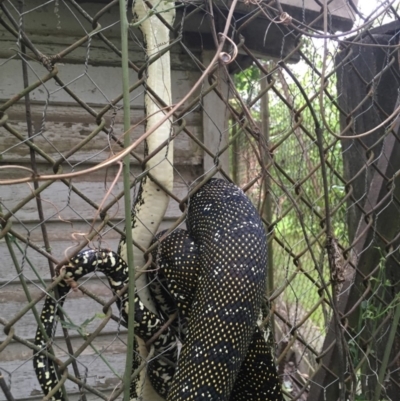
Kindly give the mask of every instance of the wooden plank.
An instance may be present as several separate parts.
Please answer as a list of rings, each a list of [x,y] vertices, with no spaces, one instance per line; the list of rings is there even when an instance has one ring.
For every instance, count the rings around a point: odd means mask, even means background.
[[[15,361],[2,363],[1,369],[6,381],[12,380],[10,389],[15,399],[21,400],[32,397],[42,399],[43,395],[33,369],[32,362],[28,360],[27,362]],[[106,390],[110,391],[120,384],[120,380],[114,374],[102,359],[93,355],[83,355],[78,358],[81,374],[87,375],[86,379],[86,383],[94,387],[100,391]],[[124,372],[125,356],[121,354],[103,353],[107,361],[112,368],[121,376]],[[66,384],[66,392],[78,393],[77,385],[67,379]],[[0,396],[1,401],[5,400],[3,393],[1,391]],[[69,373],[73,374],[72,366],[68,368]]]
[[[101,334],[95,338],[91,344],[99,352],[107,351],[107,353],[120,354],[124,354],[126,351],[126,343],[127,333],[124,328],[121,332],[119,332],[117,338],[115,333],[105,334]],[[15,361],[26,361],[32,357],[33,350],[13,340],[2,352],[0,355],[0,363]],[[59,358],[63,358],[68,354],[64,339],[65,338],[59,336],[55,338],[53,344],[55,355]],[[84,343],[83,339],[70,330],[70,338],[72,347],[75,351]],[[87,347],[83,352],[84,355],[95,355],[96,353],[92,347]],[[34,341],[31,337],[26,339],[30,341]]]
[[[69,293],[63,308],[76,326],[80,326],[87,319],[93,318],[97,314],[102,314],[102,306],[90,297],[85,295],[80,291],[73,291]],[[2,306],[1,317],[8,321],[11,319],[25,307],[28,301],[20,284],[10,284],[2,288],[0,299]],[[109,289],[107,279],[100,273],[86,276],[80,281],[86,288],[99,297],[106,301],[112,297],[111,289]],[[13,326],[15,330],[15,334],[23,338],[32,340],[35,335],[37,324],[33,314],[30,310]],[[115,333],[120,329],[125,329],[112,320],[110,320],[102,331],[103,334]],[[42,294],[41,288],[33,284],[28,284],[28,288],[33,300]],[[103,319],[97,318],[85,328],[90,332],[94,331]],[[60,323],[55,334],[56,339],[63,336]],[[38,303],[36,307],[38,312],[42,310],[44,300]],[[113,312],[116,316],[120,316],[117,307],[113,305]],[[1,329],[0,336],[0,340],[5,339],[5,335]],[[77,333],[72,330],[73,335]]]
[[[35,136],[34,143],[44,152],[53,159],[57,161],[61,159],[65,159],[64,155],[93,131],[98,128],[96,124],[73,124],[72,129],[68,128],[62,123],[48,123],[49,131],[45,133]],[[113,141],[110,142],[107,136],[101,132],[87,144],[78,151],[68,158],[68,164],[75,166],[84,162],[91,165],[100,163],[105,161],[113,154],[120,152],[123,149]],[[16,138],[4,130],[0,130],[0,151],[3,163],[30,163],[30,147]],[[179,136],[174,142],[175,151],[174,156],[174,165],[201,165],[203,152],[201,148],[182,131]],[[131,136],[132,142],[140,137],[144,131],[144,127],[141,126],[134,130]],[[25,133],[25,123],[19,122],[11,124],[14,129],[23,134]],[[186,127],[198,138],[201,132],[201,127],[197,126],[190,126]],[[139,157],[143,157],[144,141],[134,150]],[[132,164],[140,164],[137,160],[132,157]],[[62,166],[69,167],[65,161]],[[38,161],[43,160],[41,156],[38,156]],[[117,131],[122,136],[122,130]]]
[[[74,100],[52,80],[30,93],[36,145],[56,160],[65,154],[96,128],[96,122],[90,114],[77,106]],[[98,111],[121,93],[121,78],[120,59],[95,37],[91,37],[90,48],[86,44],[76,49],[57,64],[59,76],[78,97]],[[34,0],[25,5],[24,23],[26,32],[41,52],[52,56],[92,30],[89,23],[61,2],[55,8],[50,4],[42,7],[43,2]],[[55,182],[42,195],[47,228],[53,255],[58,258],[63,257],[64,251],[74,244],[72,233],[88,232],[90,226],[83,221],[95,218],[96,211],[69,190],[63,183]],[[11,379],[11,391],[16,399],[42,400],[42,394],[32,368],[32,351],[12,342],[0,356],[1,371],[7,380]],[[0,242],[0,252],[3,267],[0,271],[0,290],[1,317],[10,321],[28,302],[19,281],[3,238]],[[188,186],[199,173],[198,167],[202,162],[202,152],[186,134],[181,134],[175,142],[174,162],[177,167],[174,192],[180,198],[186,195]],[[21,61],[4,59],[14,55],[15,39],[0,28],[0,62],[2,75],[11,78],[3,82],[0,100],[5,101],[22,90]],[[120,374],[125,367],[125,331],[114,322],[109,322],[94,344]],[[178,45],[172,53],[173,103],[177,103],[192,87],[199,76],[198,68]],[[81,372],[89,372],[87,383],[110,394],[119,381],[106,365],[88,347],[79,358]],[[19,210],[13,218],[13,229],[40,246],[44,245],[38,220],[36,201],[32,200]],[[41,294],[35,273],[27,263],[28,257],[39,273],[49,283],[50,277],[47,259],[32,249],[26,247],[23,254],[17,253],[18,263],[24,267],[23,273],[33,298]],[[106,159],[110,149],[107,136],[101,133],[88,145],[67,160],[72,164],[79,164],[78,169],[92,166]],[[115,176],[116,168],[74,179],[73,183],[98,205],[108,191],[104,182],[110,183]],[[14,138],[8,131],[0,129],[0,155],[3,163],[14,163],[27,168],[30,164],[29,148]],[[102,311],[102,306],[78,291],[69,295],[64,308],[76,325]],[[27,184],[3,187],[1,192],[2,212],[6,212],[31,193],[31,188]],[[24,105],[20,102],[7,110],[10,125],[26,136],[26,129]],[[31,310],[14,325],[17,335],[31,340],[36,330],[36,322]],[[105,13],[100,22],[103,27],[112,26],[103,32],[119,46],[119,25],[111,26],[119,18],[116,6],[112,13]],[[140,123],[144,115],[143,102],[143,86],[131,93],[132,124]],[[111,292],[100,278],[94,277],[84,284],[90,290],[104,299],[111,297]],[[198,110],[185,117],[187,126],[198,138],[202,138],[202,114]],[[29,83],[35,82],[47,73],[44,67],[29,59]],[[172,200],[161,229],[167,228],[181,213],[176,202]],[[120,235],[111,230],[104,234],[103,245],[116,250]],[[57,356],[65,360],[61,329],[58,327],[54,344]],[[109,212],[116,224],[124,217],[121,199]],[[130,50],[135,63],[142,64],[144,59],[138,45],[134,43]],[[113,128],[116,135],[122,134],[122,112],[118,110]],[[67,390],[72,401],[79,398],[76,386],[67,382]],[[97,4],[84,4],[85,8],[93,17],[102,6]],[[131,136],[133,141],[145,131],[142,122]],[[48,165],[38,156],[39,171],[49,171]],[[123,189],[119,179],[110,198]],[[72,335],[73,348],[77,348],[83,341]],[[98,319],[88,325],[87,330],[92,332],[99,323]],[[138,80],[137,74],[130,70],[130,84]],[[133,161],[132,174],[137,175],[141,168]],[[6,178],[19,176],[15,171],[7,171]],[[108,128],[111,122],[111,112],[105,116]],[[144,148],[139,147],[136,151],[141,155]],[[40,312],[43,301],[36,306]],[[88,396],[90,401],[98,397]],[[1,330],[0,339],[5,338]],[[31,12],[37,6],[42,6]]]
[[[39,390],[35,390],[35,392],[32,391],[32,395],[33,393],[37,394],[36,396],[32,396],[20,398],[18,398],[18,401],[42,401],[43,399],[43,395],[41,392],[39,395]],[[71,401],[82,401],[82,397],[80,393],[76,390],[72,390],[68,392],[68,400]],[[99,397],[93,394],[87,392],[85,393],[86,399],[88,401],[99,401]],[[113,390],[104,390],[101,388],[99,388],[99,392],[100,390],[106,397],[110,398],[113,394]],[[0,395],[0,401],[6,400],[2,392]],[[121,396],[118,400],[122,400]]]
[[[74,37],[81,37],[92,31],[92,25],[73,8],[69,8],[63,2],[57,3],[57,9],[53,3],[43,5],[41,0],[31,0],[25,8],[26,12],[24,21],[25,25],[25,31],[34,34],[38,34],[49,37],[66,35]],[[354,12],[346,0],[333,0],[328,3],[329,20],[332,29],[345,31],[351,28],[354,20]],[[299,16],[299,20],[308,23],[321,14],[321,6],[316,0],[281,0],[282,7],[292,16]],[[118,47],[120,36],[119,27],[116,23],[119,19],[118,9],[115,5],[110,11],[102,15],[99,21],[107,37],[113,39]],[[82,5],[87,13],[92,17],[105,6],[108,0],[85,1]],[[239,15],[235,16],[239,21],[243,15],[253,14],[258,5],[249,4],[244,1],[239,1],[234,11]],[[196,32],[199,28],[205,31],[204,18],[198,16],[196,25],[194,17],[190,21],[190,27],[185,27],[185,31],[190,29]],[[214,2],[220,11],[229,10],[233,1],[223,1],[219,0]],[[265,25],[265,18],[256,18],[251,24],[259,23]],[[178,17],[183,13],[182,9],[177,8]],[[39,6],[41,7],[33,12],[28,12]],[[358,0],[352,0],[357,6]]]
[[[122,58],[113,51],[102,41],[94,37],[90,44],[90,51],[88,59],[87,42],[62,58],[62,63],[82,65],[85,59],[89,65],[96,66],[103,66],[120,67]],[[29,34],[29,38],[42,53],[49,56],[59,53],[81,38],[76,36],[45,36],[34,34]],[[183,71],[187,72],[191,71],[198,72],[199,68],[190,57],[187,56],[179,45],[176,45],[171,48],[171,66],[174,71]],[[15,56],[15,43],[16,39],[6,31],[2,31],[0,26],[0,58],[7,59]],[[129,60],[139,67],[143,65],[145,59],[145,55],[142,48],[132,41],[129,44],[130,49]],[[27,58],[34,57],[33,53],[27,48]],[[193,54],[198,58],[200,57],[200,51],[192,50]],[[104,33],[108,36],[107,32]]]
[[[62,102],[52,103],[47,106],[41,101],[33,101],[31,117],[33,122],[35,144],[55,160],[59,159],[98,127],[94,117],[82,108],[70,103],[64,106]],[[98,163],[105,160],[110,156],[110,152],[117,152],[122,149],[107,137],[104,132],[100,132],[95,138],[68,159],[72,165],[87,160],[88,163]],[[28,161],[30,148],[2,127],[0,131],[0,152],[2,160],[7,163]],[[202,151],[194,141],[185,133],[181,132],[174,142],[175,153],[174,164],[202,164]],[[9,124],[22,135],[26,136],[25,107],[21,102],[14,105],[6,111]],[[133,106],[131,121],[133,125],[138,125],[131,134],[131,141],[138,139],[144,132],[144,111],[142,102]],[[185,116],[187,127],[192,134],[201,140],[202,136],[201,112],[193,112]],[[111,112],[105,115],[106,124],[105,128],[110,129],[112,122],[114,133],[117,137],[121,137],[123,133],[122,111],[118,111],[115,116],[111,116]],[[180,99],[184,95],[184,91],[188,89],[187,85],[183,85],[178,80],[174,86]],[[136,149],[137,154],[143,155],[143,144]],[[102,106],[93,107],[95,112],[99,112]],[[14,85],[10,79],[10,86]]]
[[[33,121],[35,131],[38,132],[45,112],[46,123],[62,123],[66,125],[65,128],[72,128],[72,123],[81,123],[83,128],[87,128],[89,124],[95,123],[95,118],[80,106],[73,102],[52,102],[49,106],[42,102],[31,101],[31,117]],[[6,110],[10,122],[21,121],[25,121],[26,117],[25,103],[20,101]],[[131,124],[139,124],[145,117],[145,113],[144,104],[139,105],[131,105]],[[202,116],[200,111],[194,111],[185,116],[185,120],[188,126],[202,125]],[[119,127],[123,127],[123,114],[117,112],[113,117],[115,124]],[[98,113],[102,110],[102,106],[91,105],[93,111]],[[111,117],[106,113],[105,118],[110,125]],[[122,129],[116,129],[117,132]],[[177,110],[183,111],[182,108]]]
[[[98,105],[104,105],[121,94],[121,69],[116,67],[90,67],[86,72],[84,65],[61,64],[56,67],[59,69],[58,76],[68,87],[71,90],[85,102]],[[11,98],[23,89],[23,82],[15,72],[21,70],[21,62],[16,60],[7,60],[2,59],[0,63],[4,63],[1,67],[3,76],[15,77],[19,79],[9,79],[2,82],[1,100],[5,100]],[[49,80],[41,86],[30,92],[30,96],[31,100],[44,102],[48,101],[53,102],[70,102],[74,100],[64,91],[53,80]],[[38,78],[47,75],[46,69],[38,63],[32,61],[29,63],[28,76],[30,83],[36,82]],[[134,105],[143,105],[143,88],[140,87],[131,93]],[[137,75],[133,70],[130,70],[129,78],[131,85],[138,80]]]
[[[75,37],[84,37],[93,30],[91,22],[84,18],[77,9],[70,5],[68,6],[64,3],[50,3],[39,0],[31,0],[24,7],[24,31],[30,34],[37,34],[46,37],[50,40],[56,37],[68,36]],[[111,11],[103,14],[99,21],[103,29],[107,32],[106,36],[111,38],[120,39],[119,12],[117,5]],[[96,13],[104,7],[104,5],[99,5],[95,3],[86,3],[80,5],[90,17],[94,17]],[[121,42],[119,40],[116,44]]]
[[[35,135],[34,142],[42,151],[55,160],[65,159],[65,155],[75,146],[78,145],[99,126],[94,122],[90,123],[52,122],[46,121],[46,132]],[[106,160],[113,154],[119,153],[123,149],[107,136],[104,132],[100,132],[96,137],[68,158],[68,163],[74,166],[83,162],[90,164],[97,164]],[[0,151],[3,163],[30,163],[30,147],[8,132],[3,128],[0,132]],[[188,136],[182,131],[174,142],[174,165],[199,165],[202,161],[202,149]],[[22,135],[26,134],[26,123],[22,121],[10,121],[10,125]],[[132,143],[144,133],[144,125],[139,125],[130,135]],[[190,126],[186,126],[195,137],[201,138],[201,126]],[[122,124],[115,124],[114,133],[119,137],[123,136]],[[144,141],[135,150],[136,154],[143,158],[144,150]],[[132,157],[132,164],[138,164],[137,160]],[[43,160],[39,155],[38,160]],[[66,167],[66,161],[62,164]],[[111,127],[107,124],[106,129]]]
[[[75,194],[71,193],[66,185],[60,182],[55,182],[41,194],[46,220],[46,226],[51,248],[51,253],[58,259],[64,258],[67,248],[72,252],[77,243],[82,240],[82,234],[89,232],[92,221],[96,216],[96,210]],[[12,218],[13,222],[13,229],[23,237],[27,238],[39,247],[45,247],[38,218],[36,200],[34,199],[18,210]],[[23,250],[22,254],[14,247],[18,262],[25,269],[24,273],[28,279],[36,279],[36,276],[27,262],[27,258],[37,270],[39,275],[46,277],[49,271],[47,259],[36,251],[20,243]],[[106,177],[102,172],[94,173],[90,176],[91,182],[84,177],[84,181],[73,182],[85,195],[98,204],[102,201],[107,191],[104,185],[104,180],[111,181],[114,175],[111,170]],[[27,184],[22,185],[2,186],[2,207],[4,213],[22,199],[30,194],[31,189]],[[191,169],[184,169],[175,175],[174,192],[180,200],[187,195],[187,187],[197,176],[195,171]],[[0,283],[6,283],[17,275],[4,239],[0,243],[0,253],[2,257],[3,267],[0,271]],[[101,234],[101,243],[98,238],[93,241],[92,245],[117,250],[120,235],[108,226]],[[178,203],[172,198],[164,220],[159,230],[166,229],[172,225],[181,214]],[[122,229],[124,216],[123,198],[108,211],[112,222]],[[122,183],[118,182],[113,193],[117,195],[122,189]],[[113,199],[111,194],[109,201]]]
[[[36,396],[25,397],[23,398],[18,398],[18,401],[42,401],[43,399],[43,395],[41,392],[39,395],[39,391],[35,391]],[[72,390],[68,392],[68,400],[71,401],[82,401],[82,397],[80,393],[76,390]],[[99,401],[99,397],[93,394],[87,392],[85,393],[86,399],[88,401]],[[100,387],[99,389],[108,399],[113,395],[114,391],[113,389],[111,390],[104,390]],[[5,398],[0,398],[0,401],[5,401]],[[119,397],[118,400],[122,400],[122,397]],[[4,397],[4,395],[0,394],[0,397]]]
[[[89,230],[89,225],[81,220],[72,221],[70,224],[61,222],[56,220],[50,220],[45,222],[46,228],[49,238],[53,239],[55,242],[76,243],[76,242],[72,236],[73,233],[83,233]],[[39,246],[43,246],[43,239],[41,231],[37,221],[33,221],[20,224],[16,222],[12,225],[13,230],[25,236],[29,232],[29,240]],[[104,240],[117,241],[119,238],[119,233],[107,227],[101,234],[101,236]],[[170,226],[170,225],[174,223],[176,218],[165,218],[160,227],[160,230]],[[120,220],[112,219],[111,220],[119,229],[123,229],[122,223]],[[96,224],[101,221],[96,220]]]
[[[351,29],[355,18],[355,13],[347,0],[333,0],[327,3],[330,28],[334,31],[341,30],[345,31]],[[298,16],[302,15],[305,20],[304,23],[310,23],[322,13],[321,8],[321,4],[314,0],[281,0],[281,7],[290,14]],[[322,18],[314,28],[321,28],[323,25]],[[353,0],[353,4],[357,6],[359,0]]]
[[[46,219],[53,220],[60,220],[65,222],[85,219],[90,222],[96,216],[96,212],[92,206],[82,200],[82,198],[70,190],[64,183],[57,181],[53,183],[41,193],[41,198],[44,203],[45,208],[44,213]],[[109,187],[104,184],[105,180],[108,183],[112,182],[113,176],[112,172],[107,175],[106,169],[104,171],[88,176],[84,176],[72,182],[77,189],[83,192],[84,195],[99,205],[103,200],[107,194]],[[21,185],[13,185],[3,186],[1,196],[3,211],[5,213],[13,208],[20,201],[32,193],[31,187],[25,183]],[[175,175],[175,179],[173,192],[181,200],[187,193],[187,186],[196,178],[195,169],[188,168],[186,171],[182,171]],[[13,218],[19,221],[37,221],[38,219],[36,200],[33,199],[22,207],[14,214]],[[124,216],[123,199],[121,198],[108,212],[109,216],[115,219],[122,219]],[[181,215],[178,204],[175,200],[171,199],[165,217],[168,218],[173,218]],[[104,205],[113,201],[113,197],[120,193],[123,189],[122,180],[121,176]],[[139,170],[135,170],[134,176],[138,174]]]
[[[86,69],[84,64],[58,64],[58,77],[84,102],[95,105],[103,105],[108,104],[114,99],[121,95],[121,67],[90,66]],[[23,87],[22,78],[14,73],[21,70],[21,62],[17,60],[10,60],[0,59],[1,70],[3,76],[14,77],[19,79],[10,79],[2,81],[2,90],[0,94],[0,101],[5,101],[22,91]],[[36,89],[30,92],[30,97],[32,101],[53,102],[70,102],[75,101],[53,80],[49,80]],[[173,83],[172,90],[172,103],[178,103],[186,93],[190,90],[200,74],[196,72],[172,70],[171,74]],[[33,61],[29,63],[28,76],[30,84],[38,81],[38,77],[43,77],[49,72],[41,65]],[[131,106],[143,106],[144,100],[144,87],[140,86],[130,93],[131,101]],[[129,82],[131,86],[138,81],[138,75],[130,68],[129,73]],[[117,105],[122,106],[122,101]]]
[[[68,256],[72,253],[77,243],[72,237],[73,233],[81,233],[88,232],[88,226],[81,222],[74,222],[72,226],[60,224],[56,222],[46,224],[51,247],[51,253],[58,261],[65,257],[65,253],[68,249]],[[46,280],[50,279],[49,267],[47,258],[31,248],[20,242],[18,243],[22,249],[22,253],[15,245],[13,247],[19,266],[23,269],[23,273],[26,279],[39,283],[38,276]],[[0,271],[0,287],[7,284],[12,281],[18,282],[17,275],[11,256],[3,238],[0,242],[0,252],[2,263]],[[119,240],[119,234],[112,229],[103,234],[101,240],[95,239],[92,243],[92,247],[100,248],[104,248],[117,251]],[[42,239],[41,229],[38,227],[31,232],[30,240],[38,246],[44,248],[43,237]],[[159,231],[167,229],[176,221],[174,220],[164,220],[161,225]],[[31,223],[25,225],[29,230],[35,225]],[[19,228],[16,224],[14,229],[18,230]],[[81,240],[80,236],[76,236],[77,240]],[[185,229],[185,224],[180,227]],[[122,230],[122,223],[120,227]]]
[[[22,399],[34,396],[40,396],[41,393],[32,366],[32,350],[17,343],[11,343],[0,356],[1,370],[6,379],[11,378],[13,383],[24,383],[24,386],[11,386],[11,390],[15,398]],[[93,344],[110,365],[121,375],[125,367],[126,329],[119,330],[116,322],[109,322],[102,333],[94,340]],[[88,347],[78,358],[80,373],[88,373],[87,383],[101,390],[106,389],[111,389],[118,384],[118,379],[92,348]],[[65,303],[64,308],[76,325],[80,325],[85,319],[90,318],[96,313],[101,313],[101,306],[88,297],[83,295],[79,291],[70,293]],[[20,288],[9,292],[5,291],[0,294],[0,301],[4,307],[2,311],[2,317],[6,318],[14,316],[27,302],[15,302],[15,299],[26,297]],[[16,334],[31,341],[36,329],[36,325],[33,315],[29,313],[14,325]],[[98,279],[84,284],[88,289],[105,298],[111,295],[110,291],[103,286]],[[66,359],[66,347],[63,343],[60,326],[56,333],[56,339],[53,345],[57,356],[62,360]],[[82,340],[73,334],[73,330],[69,330],[72,335],[72,345],[75,350],[82,344]],[[92,332],[102,319],[98,319],[87,326],[87,331]],[[33,297],[40,293],[36,287],[29,285]],[[67,383],[67,392],[75,391],[72,383]],[[0,341],[5,337],[1,333]],[[41,310],[41,303],[37,308]]]

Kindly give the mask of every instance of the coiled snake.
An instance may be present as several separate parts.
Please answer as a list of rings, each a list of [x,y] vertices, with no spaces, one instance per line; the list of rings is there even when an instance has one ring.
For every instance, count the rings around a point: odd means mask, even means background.
[[[257,321],[260,316],[265,285],[267,253],[265,232],[261,220],[252,204],[239,188],[222,180],[212,179],[190,198],[187,221],[188,231],[177,230],[161,242],[153,254],[159,269],[149,273],[151,293],[158,308],[159,317],[148,311],[136,295],[134,316],[136,323],[135,334],[145,341],[151,339],[164,323],[166,318],[176,310],[180,317],[162,333],[153,344],[157,352],[163,358],[155,358],[148,366],[149,379],[155,390],[169,401],[206,401],[248,401],[281,401],[282,397],[271,348],[271,340],[267,332],[258,326]],[[105,273],[114,292],[119,291],[127,281],[127,266],[120,256],[112,252],[88,250],[80,253],[65,267],[67,282],[58,284],[59,294],[61,298],[68,292],[69,284],[91,271],[97,270]],[[59,381],[52,361],[38,353],[34,357],[35,370],[44,393],[48,394]],[[55,328],[55,300],[47,296],[41,316],[47,334],[50,338]],[[122,319],[128,320],[128,301],[126,293],[119,302]],[[47,344],[38,328],[35,343],[44,349]],[[176,343],[178,337],[183,345],[178,359]],[[51,399],[63,401],[63,394],[59,390]]]

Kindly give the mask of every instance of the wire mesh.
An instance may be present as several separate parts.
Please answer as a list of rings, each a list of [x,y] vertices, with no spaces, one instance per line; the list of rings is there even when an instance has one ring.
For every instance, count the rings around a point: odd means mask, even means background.
[[[0,1],[0,66],[1,79],[0,134],[0,213],[1,287],[0,384],[3,390],[0,400],[43,398],[32,367],[33,341],[44,296],[52,293],[57,269],[82,247],[117,249],[120,237],[124,235],[123,186],[119,162],[98,168],[121,151],[124,134],[139,145],[131,151],[131,187],[135,196],[142,180],[153,173],[143,168],[152,155],[145,155],[146,113],[143,96],[148,92],[161,109],[173,110],[174,142],[174,191],[163,188],[171,200],[160,229],[182,227],[181,209],[190,191],[206,177],[221,176],[242,187],[263,216],[268,235],[269,259],[266,294],[271,304],[278,371],[286,400],[396,400],[400,385],[399,212],[398,173],[399,169],[398,98],[399,79],[398,36],[400,28],[397,0],[357,5],[355,1],[303,2],[300,8],[289,1],[242,1],[234,9],[222,54],[215,53],[233,2],[176,2],[176,20],[169,28],[173,86],[172,105],[164,103],[146,84],[146,66],[161,56],[157,52],[149,59],[145,56],[143,39],[135,26],[129,30],[131,131],[123,133],[120,38],[118,1]],[[79,291],[72,291],[60,315],[61,322],[48,349],[59,365],[68,360],[64,387],[70,399],[118,399],[124,372],[126,332],[113,298],[104,276],[95,273],[79,282]],[[36,179],[42,175],[52,176],[46,180]],[[164,152],[169,143],[163,143],[160,152]],[[94,340],[86,341],[92,332]]]

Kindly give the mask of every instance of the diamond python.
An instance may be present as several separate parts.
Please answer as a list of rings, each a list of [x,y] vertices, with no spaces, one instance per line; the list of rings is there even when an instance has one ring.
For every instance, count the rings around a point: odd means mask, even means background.
[[[134,316],[136,324],[135,334],[144,341],[150,340],[175,310],[179,313],[178,319],[163,332],[153,344],[157,355],[147,367],[149,380],[155,390],[169,401],[229,401],[282,401],[282,396],[274,362],[271,339],[267,331],[260,328],[257,322],[260,316],[265,285],[267,248],[265,232],[261,221],[253,205],[239,188],[222,180],[212,179],[189,199],[187,223],[188,230],[176,230],[160,243],[153,253],[158,269],[149,271],[150,290],[157,308],[157,313],[150,312],[136,294],[134,312],[128,310],[128,298],[126,292],[118,302],[122,318],[127,321],[129,314]],[[118,254],[108,251],[85,250],[81,252],[65,266],[65,279],[58,286],[61,305],[71,283],[88,273],[96,270],[105,273],[113,292],[121,290],[128,280],[128,270],[125,262]],[[37,352],[34,357],[34,367],[43,392],[47,395],[59,381],[52,361]],[[50,339],[56,327],[56,304],[53,297],[47,296],[40,316]],[[46,349],[46,342],[38,328],[35,340],[36,345]],[[64,400],[62,393],[58,391],[51,400]],[[132,386],[132,397],[139,397],[137,386]],[[178,359],[177,338],[183,345]],[[155,240],[163,236],[161,232]]]

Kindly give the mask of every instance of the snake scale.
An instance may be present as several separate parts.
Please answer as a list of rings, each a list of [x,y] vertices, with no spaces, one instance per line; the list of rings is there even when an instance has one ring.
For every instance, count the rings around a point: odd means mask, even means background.
[[[257,322],[262,316],[262,301],[265,285],[267,256],[266,237],[262,222],[256,210],[244,193],[234,185],[220,179],[211,179],[189,199],[187,222],[187,230],[176,230],[161,241],[162,232],[153,240],[159,242],[152,255],[157,267],[148,272],[149,288],[158,310],[157,315],[147,310],[136,294],[134,312],[130,311],[126,294],[118,301],[122,319],[127,321],[129,314],[135,318],[135,334],[144,341],[149,341],[172,313],[178,312],[178,317],[153,343],[157,355],[147,367],[148,376],[155,390],[169,401],[245,401],[282,401],[281,390],[275,367],[272,349],[273,344],[267,330],[260,328]],[[65,277],[58,287],[60,300],[67,294],[70,285],[87,273],[96,270],[105,273],[113,292],[119,291],[128,280],[127,267],[124,261],[118,254],[108,251],[85,250],[81,252],[65,266]],[[53,362],[37,352],[34,357],[35,370],[44,393],[48,394],[59,381]],[[53,297],[47,296],[41,317],[48,336],[53,336],[56,323],[56,304]],[[44,349],[47,344],[38,328],[35,343]],[[63,396],[59,390],[51,399],[64,400]],[[177,339],[183,344],[178,358]]]

